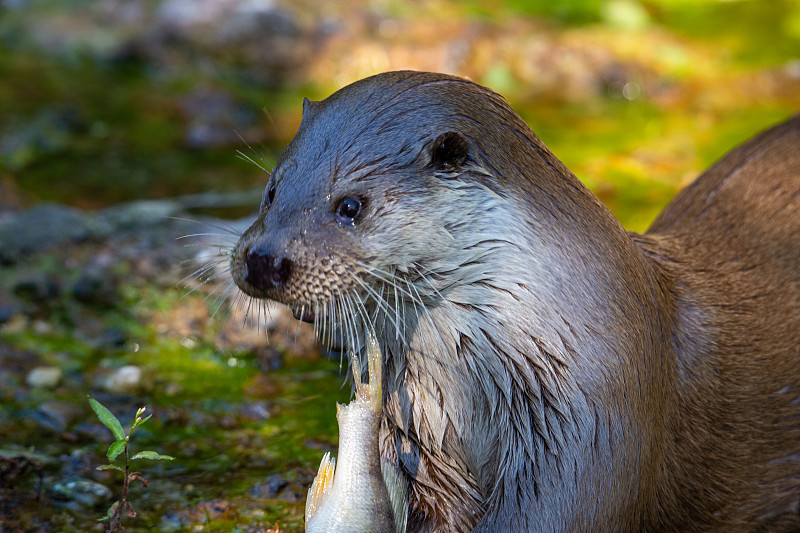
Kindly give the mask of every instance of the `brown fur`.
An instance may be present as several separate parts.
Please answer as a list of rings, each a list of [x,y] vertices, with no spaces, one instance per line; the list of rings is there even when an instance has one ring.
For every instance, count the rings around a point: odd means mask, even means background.
[[[662,213],[645,236],[632,236],[658,268],[662,286],[675,308],[668,316],[675,317],[674,354],[678,363],[676,410],[669,425],[676,453],[671,466],[675,481],[660,489],[662,502],[672,500],[684,510],[686,529],[707,524],[723,531],[800,531],[800,265],[800,116],[763,134],[735,150],[678,195]]]

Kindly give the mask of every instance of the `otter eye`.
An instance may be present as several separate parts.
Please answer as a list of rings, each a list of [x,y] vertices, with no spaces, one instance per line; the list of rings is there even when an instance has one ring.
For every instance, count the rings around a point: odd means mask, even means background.
[[[362,207],[362,202],[356,198],[348,197],[339,202],[336,208],[336,216],[340,223],[349,225],[353,225],[356,217],[360,214]]]
[[[262,208],[266,208],[270,207],[274,199],[277,184],[276,180],[271,180],[268,184],[267,188],[262,199]]]

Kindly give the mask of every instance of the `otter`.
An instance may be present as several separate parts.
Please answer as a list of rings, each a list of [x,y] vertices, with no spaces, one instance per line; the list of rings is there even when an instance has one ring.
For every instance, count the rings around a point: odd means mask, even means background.
[[[304,101],[302,124],[270,176],[257,219],[232,250],[231,271],[235,282],[247,296],[287,303],[298,318],[313,322],[323,343],[342,338],[349,350],[362,351],[367,330],[376,334],[384,357],[383,414],[380,437],[381,456],[399,469],[408,487],[407,531],[726,531],[800,531],[800,117],[795,117],[735,149],[676,196],[644,234],[626,232],[606,207],[553,155],[499,94],[467,80],[443,74],[403,71],[377,75],[349,85],[321,102]]]

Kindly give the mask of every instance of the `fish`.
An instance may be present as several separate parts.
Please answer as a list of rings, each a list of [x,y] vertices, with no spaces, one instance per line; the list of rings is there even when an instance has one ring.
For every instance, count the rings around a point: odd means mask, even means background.
[[[339,427],[339,453],[338,461],[328,453],[323,456],[318,472],[308,492],[305,511],[306,533],[405,533],[408,508],[407,486],[397,467],[380,456],[378,438],[382,415],[382,354],[373,332],[367,334],[365,351],[368,370],[368,383],[363,382],[359,355],[355,354],[351,357],[355,392],[355,398],[347,405],[337,404],[337,419]]]

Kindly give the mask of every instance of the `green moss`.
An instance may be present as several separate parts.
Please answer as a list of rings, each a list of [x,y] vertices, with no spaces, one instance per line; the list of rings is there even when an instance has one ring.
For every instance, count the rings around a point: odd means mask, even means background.
[[[181,400],[194,400],[212,398],[216,401],[237,400],[241,398],[241,388],[254,371],[253,367],[232,367],[227,364],[228,355],[217,351],[211,347],[202,345],[188,349],[173,339],[161,339],[156,344],[143,346],[135,358],[139,363],[148,365],[154,368],[160,381],[179,385],[182,389]]]
[[[648,0],[643,3],[651,8],[663,25],[673,31],[702,41],[713,42],[715,46],[729,51],[731,59],[744,66],[767,65],[796,58],[800,43],[800,32],[795,24],[800,16],[800,3],[794,0],[722,2],[715,0]]]
[[[726,153],[758,132],[784,120],[793,113],[790,107],[774,102],[748,108],[712,109],[700,115],[672,113],[646,101],[629,102],[624,100],[599,99],[579,104],[553,108],[544,101],[522,115],[548,147],[606,204],[627,229],[641,231],[646,229],[664,205],[684,186]]]
[[[66,353],[81,359],[90,359],[97,351],[77,339],[70,333],[60,329],[48,334],[37,333],[30,328],[22,331],[10,333],[4,333],[0,335],[0,339],[20,350],[32,352],[43,356],[43,362],[52,364],[56,364],[55,353]]]
[[[462,9],[476,18],[485,19],[511,18],[522,16],[532,16],[546,18],[556,23],[568,25],[577,25],[601,21],[604,4],[603,0],[564,0],[557,2],[546,0],[509,0],[502,2],[483,2],[475,0],[470,1],[461,3]]]
[[[726,111],[719,116],[717,124],[713,130],[706,130],[698,141],[697,145],[698,159],[703,168],[711,165],[723,156],[734,147],[753,137],[759,133],[789,118],[796,110],[788,106],[776,105],[772,103],[753,108],[731,109]]]

